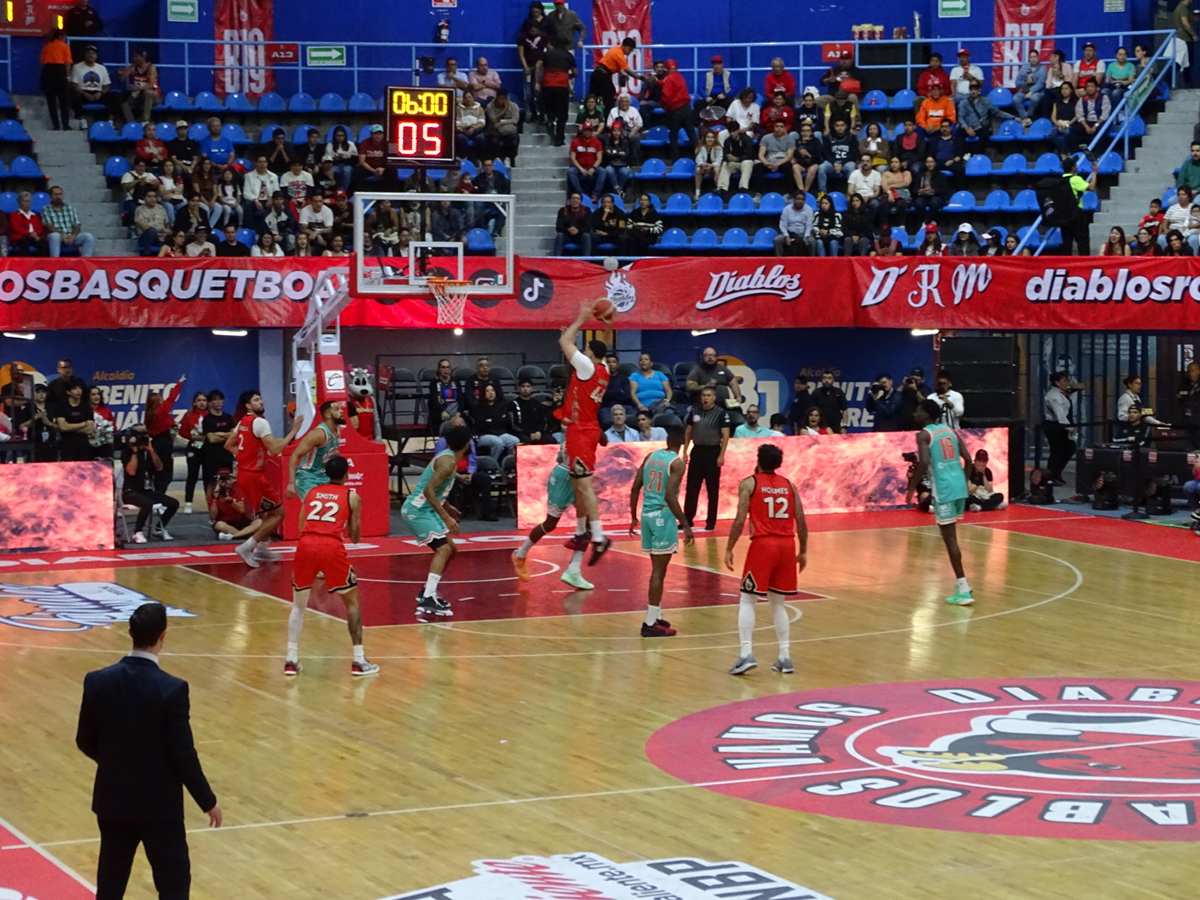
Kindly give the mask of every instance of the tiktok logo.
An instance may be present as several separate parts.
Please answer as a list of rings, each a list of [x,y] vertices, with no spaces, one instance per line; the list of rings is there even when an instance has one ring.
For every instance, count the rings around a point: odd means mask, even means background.
[[[524,309],[531,310],[538,310],[548,305],[552,300],[554,293],[554,284],[548,275],[542,271],[529,269],[521,272],[517,300]]]

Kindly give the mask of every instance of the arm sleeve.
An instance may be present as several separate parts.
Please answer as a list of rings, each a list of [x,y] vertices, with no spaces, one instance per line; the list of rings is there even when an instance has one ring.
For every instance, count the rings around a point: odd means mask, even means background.
[[[189,699],[187,683],[183,683],[181,688],[174,692],[167,709],[168,748],[176,773],[202,811],[206,812],[214,807],[217,801],[203,772],[194,744],[189,718]]]
[[[590,380],[595,373],[595,367],[593,362],[579,350],[576,350],[569,359],[570,364],[578,375],[581,380]]]

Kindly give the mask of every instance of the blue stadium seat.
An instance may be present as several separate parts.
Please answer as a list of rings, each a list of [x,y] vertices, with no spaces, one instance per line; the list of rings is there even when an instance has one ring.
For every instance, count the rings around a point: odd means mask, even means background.
[[[693,211],[692,204],[692,200],[687,194],[681,193],[675,193],[670,196],[663,211],[667,215],[681,216],[684,215],[691,215]]]
[[[675,161],[665,177],[670,180],[690,180],[694,178],[695,170],[695,160],[689,157],[683,157]]]
[[[1061,160],[1056,153],[1043,153],[1028,170],[1028,174],[1033,175],[1038,175],[1061,174],[1062,170]]]
[[[31,137],[27,134],[20,121],[13,119],[5,119],[0,124],[0,142],[4,142],[23,143],[31,141]]]
[[[582,205],[589,210],[594,210],[595,206],[592,201],[589,195],[584,194],[581,199]]]
[[[974,210],[976,206],[975,196],[969,191],[961,190],[954,193],[944,208],[948,211],[967,211]]]
[[[244,93],[237,92],[226,95],[225,102],[225,107],[227,112],[246,113],[252,113],[256,110]]]
[[[981,153],[976,153],[967,160],[965,168],[965,175],[969,177],[986,177],[991,175],[992,171],[991,161],[987,156]]]
[[[331,113],[346,112],[346,100],[339,93],[333,92],[326,92],[321,97],[318,104],[318,111]]]
[[[17,211],[19,207],[18,194],[12,191],[6,191],[0,194],[0,211],[6,214],[10,214]]]
[[[759,229],[755,234],[750,245],[751,250],[759,251],[774,252],[774,240],[778,232],[773,228],[765,227]]]
[[[240,167],[244,172],[248,172],[254,169],[254,164],[249,158],[238,157],[234,159],[234,165]]]
[[[641,147],[661,147],[666,146],[669,136],[667,129],[662,126],[654,126],[646,131],[641,141]]]
[[[649,158],[642,166],[639,172],[635,173],[635,177],[641,180],[650,180],[659,179],[665,177],[667,169],[665,161],[659,158]]]
[[[314,126],[310,124],[302,124],[295,129],[293,133],[293,143],[299,145],[307,142],[307,134],[310,129],[314,128]]]
[[[312,96],[304,92],[297,92],[288,100],[288,111],[292,113],[313,113],[317,111],[316,104]]]
[[[686,148],[690,145],[691,139],[686,129],[681,127],[677,133],[677,145]]]
[[[889,107],[894,110],[899,110],[912,113],[914,104],[917,96],[914,90],[907,89],[902,89],[895,94],[890,100]]]
[[[16,104],[14,104],[6,90],[0,88],[0,110],[11,110],[17,108]]]
[[[93,123],[90,127],[88,133],[88,137],[89,141],[104,143],[117,143],[122,141],[121,137],[117,132],[111,122],[101,120]]]
[[[718,244],[718,239],[714,230],[706,227],[698,229],[692,237],[690,243],[690,248],[698,250],[713,250],[717,248]]]
[[[991,139],[993,143],[1005,143],[1014,141],[1020,139],[1024,133],[1023,124],[1018,120],[1004,120]]]
[[[618,193],[609,195],[613,197],[614,206],[623,212],[627,212],[626,206],[622,196]]]
[[[355,143],[361,144],[370,139],[370,131],[371,125],[369,124],[363,126],[358,135],[357,142]]]
[[[155,137],[159,140],[166,142],[175,139],[175,127],[173,122],[159,122],[155,127]]]
[[[649,195],[652,207],[656,212],[662,213],[664,208],[663,204],[659,196],[654,193],[650,193]]]
[[[207,125],[203,122],[196,122],[191,125],[188,130],[188,139],[199,142],[209,136],[209,130]]]
[[[1100,208],[1100,202],[1098,194],[1094,191],[1089,190],[1084,192],[1082,198],[1082,209],[1086,211],[1098,211]]]
[[[510,177],[508,170],[501,159],[493,159],[495,171],[507,177]]]
[[[899,138],[903,132],[904,128],[904,124],[902,120],[894,126],[891,136],[893,140]]]
[[[786,205],[786,202],[782,195],[777,192],[768,192],[761,197],[758,210],[760,215],[780,215]]]
[[[697,201],[694,213],[696,215],[721,215],[724,211],[724,207],[721,199],[716,193],[705,193]]]
[[[1004,160],[1000,170],[1000,174],[1005,175],[1025,174],[1028,169],[1027,161],[1023,155],[1018,153],[1014,153],[1007,156]]]
[[[47,206],[51,201],[49,194],[44,191],[37,191],[32,194],[31,203],[31,211],[39,215],[43,208]]]
[[[687,248],[687,235],[681,228],[669,228],[664,232],[657,245],[655,245],[658,249],[669,250],[679,250]]]
[[[469,160],[463,160],[460,165],[460,172],[463,174],[469,174],[473,179],[477,176],[478,171],[474,163]]]
[[[480,228],[472,228],[465,234],[465,250],[477,253],[494,253],[496,249],[494,241],[492,237],[486,229]]]
[[[1162,205],[1164,210],[1177,201],[1177,189],[1174,185],[1165,190],[1161,198]]]
[[[162,105],[166,110],[177,111],[192,111],[194,108],[192,103],[185,94],[179,91],[171,91],[165,97]]]
[[[237,232],[236,239],[247,247],[252,249],[256,242],[257,236],[254,230],[249,228],[240,228]]]
[[[196,111],[215,112],[224,111],[224,105],[220,99],[213,93],[208,91],[201,91],[196,94],[194,103]]]
[[[749,237],[746,231],[740,228],[734,227],[725,231],[721,238],[720,245],[722,249],[729,250],[745,250],[749,248]]]
[[[349,98],[348,108],[349,112],[364,113],[376,111],[376,107],[375,100],[368,94],[364,92],[357,92]]]
[[[105,161],[104,168],[104,175],[108,178],[112,178],[119,179],[131,170],[131,167],[128,159],[122,156],[114,156]]]
[[[847,209],[848,205],[847,197],[843,192],[833,191],[828,194],[836,212],[843,213]]]
[[[994,190],[988,196],[982,206],[976,208],[986,212],[1007,212],[1011,211],[1011,201],[1006,191],[1002,190]]]
[[[1130,137],[1144,137],[1146,134],[1146,125],[1144,119],[1139,115],[1135,115],[1130,118],[1128,125],[1128,133]]]
[[[1008,234],[1008,230],[1002,226],[993,226],[988,229],[988,231],[994,231],[999,233],[1001,241],[1002,242],[1007,238]]]
[[[729,200],[725,211],[726,215],[752,215],[756,212],[752,195],[743,191],[733,195]]]
[[[1048,249],[1054,249],[1062,246],[1063,243],[1060,229],[1056,227],[1052,227],[1046,231],[1042,237],[1041,242]]]
[[[36,179],[45,179],[46,177],[33,159],[25,155],[19,155],[13,159],[10,165],[10,171],[11,177],[17,178]]]
[[[1049,119],[1041,118],[1033,121],[1028,132],[1021,136],[1019,140],[1030,142],[1043,141],[1048,140],[1050,135],[1054,129],[1053,123]]]
[[[253,143],[247,136],[240,124],[230,123],[223,126],[222,131],[222,136],[228,139],[236,145],[248,145]]]
[[[256,111],[260,114],[280,114],[286,111],[285,103],[281,95],[275,92],[269,92],[262,95],[258,100]]]
[[[1122,172],[1124,167],[1124,162],[1120,155],[1114,151],[1110,150],[1101,157],[1098,164],[1098,174],[1103,175],[1118,174]]]
[[[866,109],[887,109],[889,104],[887,96],[882,90],[871,90],[862,97],[860,103],[860,107]]]
[[[125,124],[121,130],[120,135],[122,140],[134,142],[140,141],[143,137],[143,130],[144,126],[139,121],[132,121]]]
[[[1090,176],[1092,169],[1091,162],[1080,152],[1073,155],[1077,166],[1077,174],[1086,177]]]
[[[1024,240],[1026,235],[1030,236],[1026,245],[1029,249],[1034,250],[1040,245],[1040,234],[1030,226],[1023,226],[1017,230],[1018,241]]]
[[[910,246],[910,237],[906,231],[897,226],[891,228],[891,237],[898,242],[899,247],[907,250]]]
[[[1025,189],[1018,192],[1012,201],[1011,208],[1012,212],[1040,212],[1040,204],[1037,198],[1035,191],[1031,189]]]
[[[272,124],[264,127],[260,135],[259,143],[265,145],[272,143],[276,132],[282,132],[286,138],[287,132],[283,126],[278,124]]]
[[[998,87],[991,90],[987,96],[991,100],[992,104],[998,108],[1007,108],[1013,106],[1013,98],[1011,92],[1002,87]]]

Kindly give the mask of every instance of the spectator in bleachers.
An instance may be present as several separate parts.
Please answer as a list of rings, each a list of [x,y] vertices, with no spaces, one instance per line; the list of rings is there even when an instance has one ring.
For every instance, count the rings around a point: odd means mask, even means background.
[[[943,256],[947,254],[947,247],[943,244],[938,227],[933,221],[925,225],[923,241],[916,250],[917,256]]]
[[[468,90],[462,93],[457,113],[456,136],[456,156],[461,159],[477,159],[486,152],[486,139],[484,132],[486,121],[483,107],[475,100],[472,92]]]
[[[767,176],[777,173],[783,176],[785,189],[798,188],[803,179],[794,162],[797,134],[788,131],[787,126],[783,119],[777,119],[773,124],[773,132],[763,136],[759,143],[758,166],[759,191],[764,193],[768,188]]]
[[[621,372],[619,359],[615,354],[609,353],[605,358],[605,365],[609,373],[608,384],[604,393],[598,415],[599,424],[604,429],[612,425],[614,409],[618,404],[627,410],[633,405],[632,396],[632,383],[629,377]]]
[[[872,165],[882,173],[888,168],[889,162],[891,156],[890,143],[883,134],[881,126],[877,123],[870,123],[866,129],[865,135],[859,140],[858,147],[859,155],[866,154],[872,157]]]
[[[333,215],[329,207],[325,204],[323,195],[315,192],[309,204],[302,209],[299,215],[300,231],[308,236],[309,243],[315,253],[325,251],[333,223]],[[453,237],[439,237],[435,236],[435,240],[453,240],[458,239]],[[444,200],[439,203],[449,208],[449,200]],[[461,219],[459,219],[458,233],[462,233]]]
[[[842,215],[843,248],[846,256],[868,256],[873,240],[873,222],[874,216],[869,213],[865,199],[858,192],[850,192],[847,199],[847,209]]]
[[[662,110],[662,83],[668,73],[665,61],[660,58],[653,61],[652,71],[646,74],[642,82],[643,88],[639,100],[639,109],[643,115],[644,121],[649,122],[654,112]]]
[[[1089,78],[1085,83],[1084,92],[1077,102],[1076,119],[1072,127],[1071,140],[1072,150],[1087,146],[1100,130],[1111,114],[1112,107],[1110,98],[1099,91],[1099,87],[1095,78]]]
[[[1050,57],[1050,61],[1045,80],[1045,95],[1042,100],[1042,113],[1054,120],[1052,113],[1055,102],[1061,98],[1061,89],[1064,84],[1070,84],[1074,89],[1074,74],[1072,66],[1066,62],[1065,55],[1061,50],[1052,50]]]
[[[333,167],[333,161],[329,159],[322,159],[319,167],[314,175],[314,187],[327,196],[332,196],[339,191],[338,180]]]
[[[157,171],[162,162],[168,158],[169,154],[165,143],[157,138],[155,126],[151,123],[146,123],[143,127],[143,136],[134,146],[135,157],[146,162],[148,168]]]
[[[943,118],[939,132],[935,137],[927,143],[927,153],[936,159],[939,166],[951,172],[960,188],[964,179],[965,163],[963,158],[965,153],[962,134],[957,134],[949,120]]]
[[[1166,239],[1167,245],[1165,253],[1161,255],[1171,257],[1190,257],[1194,255],[1192,248],[1188,245],[1182,232],[1176,229],[1171,229],[1167,234]]]
[[[599,207],[594,210],[592,228],[593,242],[597,244],[608,243],[615,244],[617,254],[626,255],[626,217],[624,212],[615,205],[612,194],[606,193],[601,198]]]
[[[957,104],[957,119],[958,127],[966,138],[978,138],[980,142],[974,152],[981,152],[984,146],[991,137],[995,123],[999,121],[1015,119],[1014,115],[995,106],[989,97],[982,95],[980,82],[974,81],[971,85],[968,95]]]
[[[1077,62],[1074,68],[1076,90],[1083,91],[1089,78],[1096,78],[1098,87],[1104,84],[1106,68],[1105,62],[1097,57],[1095,44],[1087,41],[1082,48],[1083,58]]]
[[[1132,255],[1129,242],[1126,238],[1124,230],[1119,226],[1114,226],[1110,231],[1108,239],[1104,244],[1100,253],[1103,256],[1128,256]]]
[[[640,144],[644,127],[644,121],[638,109],[633,108],[628,94],[623,94],[618,98],[617,106],[609,111],[605,121],[605,129],[610,131],[614,123],[618,120],[622,122],[624,134],[630,144],[632,152],[631,160],[636,161],[640,158]]]
[[[227,168],[222,172],[218,185],[217,198],[220,209],[222,222],[240,224],[242,215],[242,191],[236,181],[233,168]]]
[[[315,183],[313,176],[308,171],[304,170],[301,158],[297,156],[292,158],[289,172],[280,178],[280,186],[282,190],[286,191],[291,201],[299,207],[304,205],[309,195],[314,191]]]
[[[547,28],[558,41],[566,47],[570,47],[574,43],[577,48],[583,48],[586,35],[586,30],[582,21],[576,13],[566,7],[565,0],[554,0],[554,8],[550,14],[546,16]]]
[[[150,190],[157,189],[159,182],[157,175],[149,171],[144,160],[135,160],[131,169],[122,176],[120,184],[125,194],[125,202],[123,211],[127,214],[132,214],[133,209],[142,202],[146,193]]]
[[[924,136],[917,127],[914,118],[905,118],[902,133],[893,140],[892,152],[900,159],[902,166],[912,172],[914,176],[918,175],[923,167],[927,155]]]
[[[1010,256],[1018,255],[1017,249],[1020,243],[1019,237],[1014,233],[1005,236],[1004,243],[1004,249],[1005,251],[1003,255]],[[1027,246],[1022,248],[1019,255],[1024,256],[1033,256],[1033,251]],[[1156,243],[1154,248],[1158,249]]]
[[[778,87],[784,87],[785,103],[790,106],[794,104],[797,93],[797,85],[795,79],[786,69],[782,58],[777,57],[772,60],[770,70],[765,77],[763,95],[765,97],[773,97]]]
[[[1032,115],[1038,112],[1046,90],[1047,68],[1042,65],[1040,51],[1032,48],[1027,55],[1027,60],[1020,68],[1014,81],[1013,104],[1016,114],[1022,121],[1027,129],[1032,121]]]
[[[659,240],[663,232],[663,223],[660,214],[654,209],[649,195],[643,192],[638,199],[638,205],[627,218],[627,230],[629,241],[629,252],[634,255],[647,255],[654,244]],[[557,251],[555,255],[563,255]]]
[[[1194,193],[1200,189],[1200,142],[1193,141],[1190,147],[1190,156],[1183,164],[1176,175],[1175,183],[1177,187],[1186,186]]]
[[[888,169],[881,175],[881,185],[879,215],[880,226],[893,224],[906,231],[908,209],[912,199],[912,173],[904,167],[898,157],[891,157]]]
[[[666,441],[667,437],[665,428],[654,426],[651,414],[646,411],[639,411],[635,419],[638,436],[637,440],[642,442],[653,441]],[[1200,475],[1196,476],[1200,480]],[[1196,482],[1200,486],[1200,481]]]
[[[438,74],[437,81],[439,86],[456,88],[460,103],[464,92],[470,89],[469,81],[458,70],[458,62],[456,58],[451,57],[446,60],[446,70]]]
[[[262,145],[259,152],[267,157],[269,170],[278,176],[286,174],[290,168],[293,154],[288,142],[286,133],[281,128],[277,128],[272,133],[271,141]]]
[[[297,234],[294,248],[290,255],[294,257],[304,257],[321,256],[320,251],[313,248],[308,234],[304,233]]]
[[[523,96],[528,122],[537,123],[544,121],[544,109],[541,103],[542,65],[544,56],[549,44],[549,35],[543,27],[544,11],[540,3],[536,1],[530,4],[530,11],[523,23],[517,38],[517,50],[523,73]]]
[[[619,403],[613,405],[609,411],[611,419],[611,424],[604,433],[608,443],[636,442],[642,440],[641,435],[628,419],[627,407],[623,404]]]
[[[891,226],[884,224],[879,227],[869,255],[873,257],[888,256],[901,256],[903,249],[899,241],[893,237],[893,230]]]
[[[462,241],[466,228],[462,213],[456,208],[449,199],[441,199],[430,213],[430,230],[435,241]]]
[[[507,92],[502,88],[496,92],[494,100],[485,111],[486,134],[490,147],[490,154],[496,157],[507,158],[510,166],[514,166],[520,139],[519,130],[521,110],[510,98]]]
[[[667,75],[663,82],[663,108],[666,114],[665,124],[671,144],[670,158],[674,160],[678,158],[680,151],[678,136],[681,129],[687,136],[687,145],[686,149],[689,153],[696,140],[695,131],[691,120],[692,110],[687,86],[683,78],[679,73],[676,61],[672,59],[667,62]]]
[[[585,124],[590,125],[595,133],[599,134],[605,126],[607,117],[605,108],[597,95],[589,93],[577,110],[576,125],[581,128]]]
[[[387,146],[383,126],[375,123],[370,128],[370,138],[359,145],[358,152],[359,161],[358,166],[359,188],[372,187],[377,189],[386,183],[386,164]]]
[[[984,76],[981,68],[971,63],[971,55],[968,49],[962,47],[957,54],[957,64],[950,72],[950,80],[953,86],[953,93],[958,97],[965,96],[969,91],[971,80],[983,82]]]
[[[636,41],[631,37],[625,37],[620,44],[608,48],[596,64],[590,78],[588,92],[598,97],[604,109],[613,107],[617,91],[614,79],[618,76],[632,76],[637,74],[629,70],[628,57],[636,48]]]
[[[198,143],[200,152],[212,162],[218,176],[228,169],[234,161],[235,155],[235,149],[231,140],[223,136],[221,119],[214,116],[208,119],[206,123],[210,133]]]
[[[52,28],[45,36],[40,58],[41,67],[40,78],[40,87],[46,99],[53,130],[71,130],[70,117],[71,100],[70,81],[72,66],[72,58],[70,49],[63,37],[63,31],[58,28]]]
[[[992,228],[980,235],[981,246],[980,249],[980,255],[986,257],[996,257],[1008,255],[1005,250],[1004,243],[1004,234],[997,228]]]
[[[161,164],[158,180],[158,189],[160,201],[169,211],[172,215],[185,205],[184,181],[173,161],[168,157]]]
[[[774,238],[775,256],[812,256],[814,240],[814,211],[807,206],[804,191],[796,190],[793,195],[792,203],[784,208],[779,221],[779,229],[781,233]]]
[[[390,200],[379,200],[364,217],[364,234],[370,241],[370,252],[378,256],[408,255],[407,245],[400,252],[401,234],[409,235],[408,228],[402,228],[400,216],[393,207]]]
[[[935,83],[940,84],[943,95],[949,94],[951,89],[951,83],[949,75],[943,64],[943,59],[940,53],[930,53],[928,66],[920,73],[916,86],[914,108],[919,108],[923,100],[929,96],[931,85]]]
[[[465,411],[465,386],[452,378],[453,367],[449,359],[440,359],[437,364],[434,377],[427,385],[427,406],[432,431],[436,432],[443,422]]]
[[[483,195],[492,194],[506,194],[511,192],[510,181],[505,175],[495,169],[495,160],[486,157],[481,163],[481,169],[474,181],[475,193]],[[485,203],[480,205],[484,208],[479,217],[481,227],[485,227],[493,236],[502,234],[506,219],[497,207]],[[387,208],[390,212],[390,203]]]
[[[251,255],[250,249],[238,239],[238,227],[233,224],[227,224],[224,228],[225,240],[216,245],[216,257],[247,257]]]
[[[722,165],[717,180],[717,193],[726,201],[731,193],[731,179],[735,173],[739,174],[739,190],[746,191],[750,189],[755,160],[754,144],[751,129],[728,130],[718,137],[724,137],[723,148],[724,155]]]
[[[847,193],[861,196],[865,204],[868,218],[871,223],[879,219],[880,196],[882,188],[882,176],[874,167],[871,155],[863,153],[858,160],[858,166],[848,177]]]
[[[1188,231],[1184,234],[1190,246],[1196,249],[1200,246],[1200,204],[1194,200],[1189,213],[1189,220]]]
[[[474,412],[483,401],[485,388],[491,386],[496,392],[497,398],[500,402],[504,400],[499,386],[491,373],[492,371],[489,358],[482,357],[477,360],[474,374],[465,381],[465,400],[469,416]]]
[[[834,207],[831,198],[827,195],[822,195],[817,202],[818,206],[813,225],[814,239],[814,245],[819,257],[835,257],[840,255],[842,234],[841,227],[841,217]]]
[[[603,141],[604,154],[602,167],[611,190],[623,196],[634,175],[630,166],[634,156],[634,147],[627,138],[622,120],[615,120]]]
[[[332,161],[338,190],[346,191],[350,189],[353,173],[358,161],[358,152],[354,143],[349,140],[346,129],[341,126],[336,126],[333,132],[331,141],[327,144],[322,159]]]
[[[1074,129],[1079,113],[1079,102],[1071,82],[1065,82],[1058,87],[1052,104],[1051,119],[1055,127],[1050,136],[1051,141],[1063,156],[1071,152],[1074,139]]]
[[[941,212],[949,198],[949,186],[947,177],[941,170],[935,157],[931,155],[926,158],[924,167],[920,174],[914,179],[912,208],[927,225]]]
[[[352,242],[354,229],[354,210],[345,192],[337,190],[333,195],[333,201],[330,208],[333,219],[333,224],[330,235],[340,235],[348,246]]]
[[[818,188],[820,193],[828,192],[830,180],[841,182],[847,180],[854,166],[857,150],[857,143],[848,130],[845,122],[840,120],[834,123],[832,132],[826,134],[824,138],[823,158],[818,170]]]
[[[185,178],[190,179],[194,172],[197,159],[199,155],[199,144],[188,137],[189,123],[185,120],[178,120],[175,124],[176,136],[173,140],[167,143],[168,156],[174,163],[179,173]]]
[[[202,225],[197,226],[185,248],[186,256],[190,258],[211,258],[216,256],[216,244],[212,241],[209,227]]]
[[[186,249],[188,237],[187,233],[176,229],[172,234],[170,241],[163,244],[158,253],[158,258],[184,258],[187,256]]]
[[[63,248],[69,246],[77,247],[79,257],[92,257],[95,239],[91,233],[84,232],[75,209],[65,202],[63,190],[60,186],[52,186],[49,192],[51,202],[42,208],[40,216],[45,232],[49,256],[53,258],[60,256]]]
[[[176,210],[173,221],[174,230],[187,234],[191,234],[201,227],[211,226],[212,222],[210,211],[201,205],[200,194],[193,192],[188,195],[185,203]]]
[[[1137,66],[1128,59],[1128,53],[1124,47],[1119,47],[1116,52],[1114,61],[1108,64],[1101,90],[1109,94],[1114,109],[1120,104],[1127,90],[1137,78],[1138,73]]]
[[[552,138],[553,146],[560,147],[565,144],[565,129],[571,97],[571,80],[576,72],[573,55],[568,48],[570,43],[553,42],[543,57],[542,82],[542,102],[546,117],[547,132]]]
[[[810,86],[804,90],[800,105],[793,110],[793,120],[795,129],[798,133],[804,124],[810,125],[815,136],[819,138],[823,135],[824,119],[824,114],[821,108],[816,104],[817,96],[816,88]]]
[[[101,34],[104,29],[104,23],[98,12],[88,4],[88,0],[77,0],[79,1],[63,14],[63,30],[68,37],[75,38],[89,38]],[[72,41],[71,46],[74,58],[81,58],[79,46],[83,41]],[[86,44],[82,53],[86,54],[86,46],[91,46]]]
[[[70,98],[74,116],[81,119],[85,118],[84,104],[98,104],[104,107],[103,117],[113,116],[115,98],[111,91],[111,78],[105,66],[99,63],[96,46],[89,43],[84,49],[82,60],[74,65],[71,69],[69,81]]]
[[[794,165],[798,175],[802,175],[802,184],[797,185],[807,192],[811,190],[814,182],[817,178],[821,164],[824,159],[824,142],[815,135],[811,125],[804,123],[799,126],[799,135],[796,145],[794,160]]]
[[[930,94],[921,104],[915,119],[916,125],[921,128],[927,138],[934,138],[940,129],[941,121],[945,119],[952,123],[957,122],[957,109],[951,97],[943,96],[940,84],[936,83],[930,84]]]
[[[134,214],[134,226],[136,231],[139,254],[143,256],[154,256],[157,252],[156,248],[170,239],[171,231],[171,221],[166,210],[158,202],[158,195],[154,188],[145,193],[144,201]]]
[[[251,248],[250,255],[257,258],[261,257],[276,258],[280,258],[286,255],[283,249],[276,243],[274,234],[268,230],[264,230],[258,237],[254,247]]]
[[[604,156],[603,145],[595,138],[591,127],[586,124],[580,127],[578,136],[570,144],[570,165],[567,172],[567,179],[570,193],[589,194],[594,203],[606,188],[607,180],[605,171],[602,166]]]
[[[852,105],[857,106],[860,94],[865,91],[863,74],[854,64],[854,53],[845,50],[836,64],[828,69],[820,79],[820,83],[825,93],[818,98],[818,104],[823,107],[829,106],[840,91],[845,91]]]
[[[1147,215],[1143,217],[1138,227],[1147,229],[1154,238],[1158,237],[1159,231],[1164,219],[1164,214],[1162,202],[1159,198],[1153,198],[1149,204],[1149,211]]]
[[[592,256],[591,212],[583,205],[581,192],[576,190],[571,192],[566,206],[560,209],[557,216],[554,256],[565,256],[564,245],[569,242],[578,246],[577,255]]]
[[[556,442],[549,432],[547,424],[547,410],[541,400],[533,398],[533,382],[528,378],[523,376],[517,383],[518,394],[508,404],[508,413],[511,425],[511,433],[516,436],[521,444],[552,444]]]
[[[711,130],[706,130],[700,144],[697,148],[695,159],[696,163],[694,177],[695,187],[694,198],[698,200],[701,192],[701,186],[706,178],[716,182],[723,162],[724,153],[718,139],[717,133]],[[799,186],[799,178],[796,185]]]
[[[315,174],[325,156],[326,145],[321,142],[320,132],[315,128],[309,128],[306,134],[305,143],[297,149],[304,169],[311,174]]]
[[[32,194],[24,190],[18,196],[18,209],[9,215],[9,256],[45,256],[47,252],[46,231],[41,219],[37,214],[32,212]]]
[[[1070,187],[1075,199],[1074,216],[1069,220],[1059,225],[1063,243],[1063,255],[1071,255],[1073,243],[1078,247],[1078,255],[1085,256],[1090,255],[1090,237],[1089,233],[1090,213],[1083,210],[1083,195],[1088,191],[1095,191],[1098,167],[1093,166],[1090,179],[1085,179],[1077,173],[1077,162],[1072,156],[1062,160],[1063,173],[1062,177]]]
[[[341,234],[332,234],[329,239],[327,248],[322,254],[323,257],[348,257],[352,255],[351,251],[347,248],[345,240]]]
[[[638,369],[629,376],[632,404],[641,412],[646,412],[655,415],[665,411],[672,401],[673,393],[669,378],[662,372],[654,368],[650,354],[644,352],[639,355]]]
[[[723,59],[720,55],[716,55],[711,58],[711,69],[701,77],[697,85],[695,106],[697,113],[709,106],[718,106],[727,109],[735,98],[735,93],[732,75],[724,67]]]
[[[148,52],[144,49],[134,49],[130,66],[118,69],[118,76],[126,85],[126,94],[122,108],[127,121],[135,121],[150,122],[153,107],[162,100],[156,66],[148,60]],[[134,107],[140,107],[140,117],[135,117]]]
[[[850,100],[851,95],[843,89],[838,89],[828,104],[822,104],[824,111],[824,133],[830,133],[834,123],[841,121],[846,123],[848,131],[856,137],[861,133],[862,123],[857,103]]]
[[[280,189],[279,179],[268,167],[267,156],[260,154],[255,160],[255,168],[244,176],[243,183],[243,198],[245,205],[243,220],[247,227],[260,230],[264,219],[271,207],[271,199]]]
[[[765,134],[772,134],[775,122],[781,121],[786,125],[786,130],[791,131],[793,127],[795,113],[792,107],[788,103],[782,85],[775,88],[770,101],[762,110],[760,114],[760,126]]]
[[[1164,213],[1162,224],[1160,228],[1160,233],[1165,233],[1170,230],[1175,229],[1185,233],[1189,228],[1190,212],[1195,193],[1187,187],[1181,186],[1176,191],[1176,202],[1172,203]]]
[[[959,225],[954,238],[945,255],[950,256],[981,256],[981,248],[971,225],[964,222]]]
[[[499,74],[489,68],[488,60],[483,56],[476,59],[476,67],[469,73],[467,78],[469,86],[474,96],[482,105],[486,106],[491,103],[502,86]]]

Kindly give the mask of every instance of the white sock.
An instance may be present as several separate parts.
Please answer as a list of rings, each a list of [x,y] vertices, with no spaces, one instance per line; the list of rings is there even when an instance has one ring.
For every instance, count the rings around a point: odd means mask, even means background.
[[[516,550],[514,554],[517,558],[524,559],[535,543],[530,538],[526,538],[522,545]]]
[[[971,591],[968,581],[965,577],[956,579],[956,589],[961,593],[968,593]]]
[[[442,575],[430,572],[428,575],[423,592],[425,597],[430,598],[435,597]]]
[[[645,623],[648,627],[654,625],[661,617],[661,606],[648,605],[645,619]]]
[[[294,598],[288,621],[288,653],[287,660],[294,661],[298,660],[298,646],[303,626],[304,614],[308,600],[307,594],[302,598],[298,599]]]
[[[361,644],[353,645],[354,662],[362,664],[366,662],[363,646]]]
[[[298,662],[298,643],[288,642],[287,649],[286,661],[291,662]]]
[[[741,591],[738,613],[738,629],[741,649],[739,654],[744,657],[752,654],[752,640],[755,623],[755,605],[757,601],[757,596]]]
[[[782,594],[769,593],[768,598],[772,607],[773,619],[779,647],[779,658],[783,659],[789,657],[790,646],[789,642],[790,634],[790,627],[789,612]]]
[[[603,530],[602,522],[598,520],[590,522],[591,538],[593,543],[600,543],[606,538]]]
[[[567,570],[575,574],[580,574],[581,570],[581,566],[584,556],[584,551],[574,551]]]

